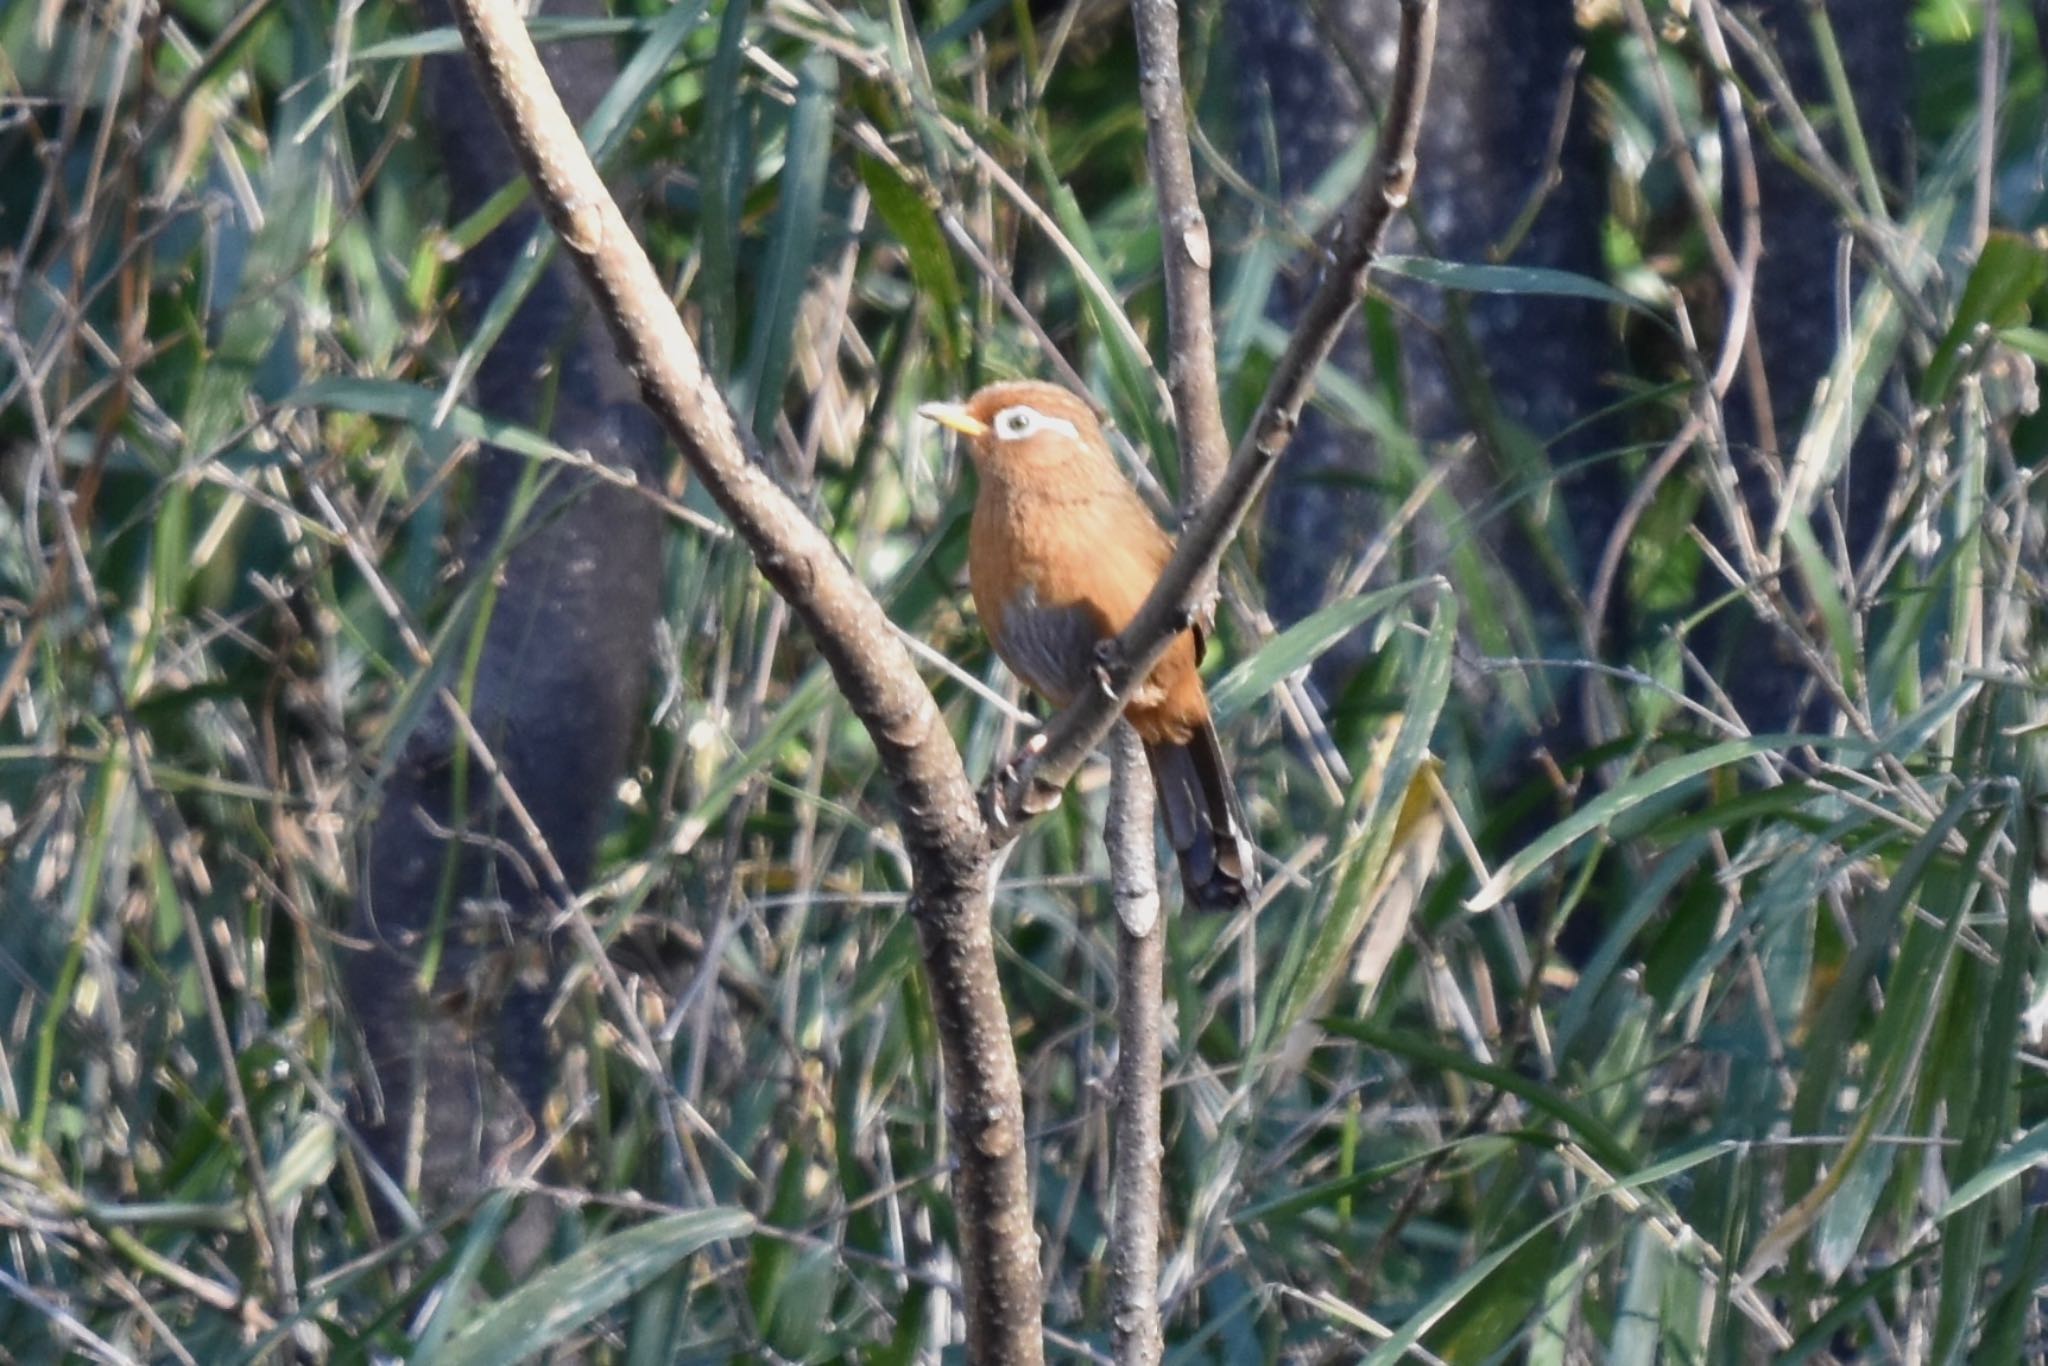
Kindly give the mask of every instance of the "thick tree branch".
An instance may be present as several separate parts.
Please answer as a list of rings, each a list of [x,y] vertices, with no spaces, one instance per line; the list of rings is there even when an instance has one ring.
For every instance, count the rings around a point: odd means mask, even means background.
[[[534,185],[537,200],[593,295],[645,400],[755,555],[764,575],[809,628],[855,714],[873,738],[895,794],[913,874],[912,900],[944,1053],[947,1094],[959,1165],[956,1193],[970,1358],[978,1362],[1039,1362],[1043,1354],[1037,1250],[1029,1200],[1020,1090],[1009,1026],[999,990],[988,914],[990,843],[950,732],[882,609],[820,530],[755,461],[658,278],[605,187],[548,81],[523,23],[504,0],[455,0],[454,11],[489,98]]]
[[[1114,1079],[1114,1182],[1111,1242],[1111,1310],[1114,1353],[1119,1366],[1152,1366],[1163,1358],[1163,1335],[1158,1304],[1161,1183],[1161,1112],[1164,931],[1157,877],[1154,795],[1143,745],[1129,724],[1118,724],[1112,738],[1113,777],[1104,829],[1118,924],[1117,1057]]]
[[[1116,720],[1135,682],[1148,676],[1174,637],[1190,626],[1200,594],[1291,439],[1319,371],[1360,298],[1394,215],[1406,204],[1415,174],[1416,152],[1434,48],[1437,9],[1435,0],[1401,0],[1399,41],[1391,93],[1372,160],[1330,250],[1326,273],[1274,370],[1261,405],[1215,491],[1182,536],[1175,555],[1131,625],[1104,650],[1097,687],[1086,691],[1048,723],[1039,752],[1019,767],[1019,779],[996,796],[1007,831],[1015,833],[1018,819],[1048,808]]]
[[[1192,166],[1186,101],[1180,69],[1177,0],[1134,0],[1133,14],[1139,58],[1139,90],[1147,128],[1147,159],[1159,212],[1168,330],[1168,382],[1173,399],[1182,471],[1182,507],[1199,508],[1213,493],[1222,476],[1230,450],[1219,397],[1211,292],[1211,245]]]

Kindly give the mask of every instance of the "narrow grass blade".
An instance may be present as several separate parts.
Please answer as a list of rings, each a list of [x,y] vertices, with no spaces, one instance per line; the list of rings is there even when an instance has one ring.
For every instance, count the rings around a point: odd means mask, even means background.
[[[1725,742],[1664,762],[1608,790],[1542,834],[1500,866],[1466,904],[1467,910],[1476,912],[1491,909],[1550,860],[1582,838],[1607,827],[1620,816],[1652,798],[1703,775],[1765,754],[1808,745],[1857,753],[1872,748],[1862,742],[1827,736],[1767,735]]]
[[[795,105],[790,117],[780,185],[780,202],[765,262],[760,273],[761,289],[753,314],[749,351],[740,392],[752,398],[752,430],[764,449],[771,440],[793,354],[798,313],[807,289],[810,268],[819,253],[824,189],[832,146],[833,113],[837,100],[837,62],[828,55],[815,54],[802,65]]]
[[[1330,1018],[1323,1021],[1326,1030],[1438,1070],[1454,1072],[1517,1096],[1564,1126],[1570,1134],[1603,1168],[1626,1175],[1640,1166],[1637,1158],[1618,1134],[1591,1111],[1547,1085],[1504,1066],[1483,1062],[1462,1052],[1418,1037],[1404,1030],[1388,1028],[1369,1021]]]
[[[647,39],[612,84],[582,129],[582,140],[600,169],[606,168],[677,51],[702,20],[705,0],[684,0],[653,25]],[[556,238],[544,224],[535,227],[528,249],[522,253],[479,320],[451,371],[435,414],[435,425],[444,419],[552,260]],[[502,215],[515,203],[501,191],[485,209]]]
[[[1211,707],[1220,722],[1226,722],[1246,710],[1292,674],[1308,667],[1355,628],[1429,585],[1432,580],[1413,580],[1326,605],[1267,642],[1257,653],[1235,666],[1210,689]]]
[[[1640,1189],[1650,1188],[1729,1151],[1733,1144],[1715,1143],[1643,1169],[1625,1180],[1595,1186],[1473,1263],[1415,1312],[1398,1331],[1363,1359],[1365,1366],[1396,1366],[1407,1359],[1410,1351],[1432,1327],[1460,1308],[1473,1291],[1513,1256],[1559,1221],[1573,1218],[1596,1201]]]
[[[1665,319],[1645,301],[1594,278],[1563,270],[1534,266],[1468,264],[1407,255],[1388,255],[1375,262],[1376,271],[1457,292],[1578,298],[1632,311],[1665,326]]]
[[[1448,692],[1457,626],[1456,600],[1439,580],[1430,634],[1418,658],[1406,708],[1376,788],[1360,797],[1366,804],[1338,861],[1337,889],[1329,901],[1330,910],[1300,956],[1285,971],[1285,986],[1271,1021],[1284,1033],[1314,1010],[1343,969],[1350,949],[1366,926],[1373,904],[1370,895],[1396,846],[1398,819],[1422,764],[1428,761],[1428,744]]]
[[[860,158],[859,171],[878,215],[903,247],[917,292],[918,305],[931,327],[944,369],[952,371],[963,364],[970,345],[963,331],[967,320],[964,291],[937,216],[916,189],[887,163],[869,156]]]
[[[716,46],[706,78],[700,164],[704,169],[698,235],[702,266],[692,292],[703,311],[701,342],[709,373],[720,378],[731,375],[740,330],[738,302],[738,248],[740,211],[751,175],[751,156],[743,153],[750,140],[751,111],[741,97],[746,21],[751,7],[746,0],[727,0]]]
[[[2048,281],[2048,251],[2028,237],[2008,232],[1992,233],[1970,273],[1948,329],[1938,345],[1919,386],[1919,402],[1933,408],[1949,400],[1963,374],[1986,355],[1983,332],[2017,327],[2029,320],[2029,301]]]
[[[749,1236],[755,1227],[752,1217],[740,1209],[712,1208],[668,1216],[598,1239],[487,1308],[438,1355],[439,1366],[506,1366],[538,1356],[711,1242]]]

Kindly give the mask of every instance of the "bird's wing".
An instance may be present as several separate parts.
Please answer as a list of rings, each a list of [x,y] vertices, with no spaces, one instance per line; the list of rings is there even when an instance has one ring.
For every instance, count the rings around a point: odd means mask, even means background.
[[[995,620],[989,622],[992,641],[1003,660],[1022,680],[1053,703],[1062,706],[1085,686],[1095,662],[1095,646],[1104,637],[1098,614],[1085,603],[1045,604],[1029,586],[1016,594]]]

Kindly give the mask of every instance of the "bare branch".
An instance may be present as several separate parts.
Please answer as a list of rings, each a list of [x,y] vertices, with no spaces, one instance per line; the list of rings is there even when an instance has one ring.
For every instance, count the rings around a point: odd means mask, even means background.
[[[1157,876],[1153,791],[1144,747],[1128,722],[1117,725],[1112,740],[1113,777],[1104,829],[1118,924],[1117,1059],[1114,1082],[1114,1202],[1111,1237],[1111,1311],[1115,1357],[1120,1366],[1151,1366],[1161,1360],[1164,1342],[1158,1303],[1161,1181],[1161,1099],[1164,936]]]
[[[956,1190],[970,1358],[979,1362],[1039,1362],[1043,1355],[1038,1264],[1026,1169],[1022,1103],[1010,1030],[1000,994],[988,916],[990,844],[952,736],[880,606],[821,531],[755,460],[659,280],[602,181],[548,81],[523,23],[504,0],[455,0],[453,8],[489,98],[534,185],[536,198],[592,293],[646,402],[754,554],[765,577],[810,629],[850,706],[870,733],[894,790],[912,868],[912,900],[943,1049],[948,1103],[960,1170]]]
[[[1168,382],[1173,398],[1182,470],[1182,506],[1197,509],[1212,495],[1223,474],[1229,451],[1219,395],[1210,284],[1211,244],[1193,173],[1186,104],[1179,62],[1178,7],[1174,0],[1135,0],[1133,12],[1139,59],[1139,91],[1147,127],[1147,158],[1159,212],[1168,330]]]

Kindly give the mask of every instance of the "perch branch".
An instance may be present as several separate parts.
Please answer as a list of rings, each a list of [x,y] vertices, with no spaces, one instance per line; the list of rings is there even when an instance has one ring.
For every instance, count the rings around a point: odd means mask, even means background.
[[[1158,1301],[1161,1194],[1161,1112],[1164,937],[1154,838],[1154,797],[1143,744],[1126,722],[1111,733],[1113,774],[1105,828],[1117,922],[1117,1059],[1114,1076],[1114,1177],[1111,1243],[1111,1313],[1115,1361],[1121,1366],[1156,1366],[1164,1353]]]

